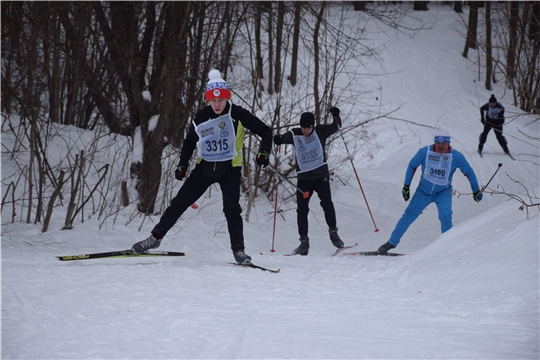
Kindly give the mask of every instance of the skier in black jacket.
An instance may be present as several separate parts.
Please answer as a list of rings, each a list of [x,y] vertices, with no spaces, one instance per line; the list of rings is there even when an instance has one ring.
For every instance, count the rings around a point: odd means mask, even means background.
[[[314,126],[315,118],[313,113],[307,111],[301,115],[299,128],[294,128],[282,135],[273,136],[275,145],[290,144],[295,145],[295,153],[297,177],[297,187],[305,193],[310,193],[305,199],[302,193],[297,192],[297,221],[300,238],[300,246],[294,250],[294,254],[303,255],[308,255],[309,248],[308,225],[309,202],[314,190],[318,195],[321,201],[320,203],[324,211],[326,223],[329,227],[330,240],[335,247],[340,248],[344,245],[337,232],[337,223],[335,209],[332,201],[329,180],[329,170],[324,149],[327,138],[339,131],[341,124],[338,108],[334,107],[329,110],[333,116],[334,120],[333,124]]]
[[[132,251],[139,253],[159,247],[162,239],[191,204],[195,203],[213,183],[219,183],[222,193],[224,213],[227,221],[232,251],[238,264],[246,264],[251,262],[251,257],[244,253],[243,223],[241,215],[241,207],[239,203],[241,180],[242,152],[245,127],[261,137],[260,150],[256,158],[257,165],[265,167],[269,164],[269,155],[272,144],[272,129],[245,109],[229,101],[231,96],[228,84],[222,79],[219,70],[212,70],[209,74],[210,80],[206,87],[206,100],[210,104],[197,112],[182,146],[179,164],[175,171],[175,178],[180,181],[184,179],[191,158],[196,148],[198,155],[197,164],[173,200],[151,232],[150,237],[133,245]]]
[[[493,128],[497,139],[504,152],[509,155],[509,150],[507,146],[507,141],[503,134],[503,125],[505,121],[504,114],[505,110],[502,104],[498,102],[494,95],[492,94],[487,103],[480,108],[481,117],[481,121],[484,126],[483,132],[480,135],[479,140],[478,153],[481,154],[489,132]]]

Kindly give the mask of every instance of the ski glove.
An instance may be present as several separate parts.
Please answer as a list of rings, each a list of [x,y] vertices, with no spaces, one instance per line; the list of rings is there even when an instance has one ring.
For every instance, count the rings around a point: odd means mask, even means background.
[[[476,190],[478,191],[473,192],[473,198],[476,202],[480,202],[482,200],[483,196],[482,192],[480,190]]]
[[[340,110],[337,107],[333,107],[329,109],[329,112],[335,117],[339,117]]]
[[[408,185],[404,185],[402,189],[402,195],[405,201],[407,202],[410,198],[410,186]]]
[[[280,134],[274,136],[274,144],[280,146],[278,145],[282,145],[283,141],[282,139],[282,135],[278,135]]]
[[[334,120],[340,129],[342,126],[342,124],[340,116],[340,112],[339,108],[335,107],[331,107],[328,111],[331,113],[334,119]]]
[[[260,151],[262,152],[259,152],[256,158],[256,163],[264,168],[269,165],[269,153],[265,151]]]
[[[181,181],[185,178],[187,170],[186,167],[182,166],[178,166],[175,170],[175,178],[180,181]]]

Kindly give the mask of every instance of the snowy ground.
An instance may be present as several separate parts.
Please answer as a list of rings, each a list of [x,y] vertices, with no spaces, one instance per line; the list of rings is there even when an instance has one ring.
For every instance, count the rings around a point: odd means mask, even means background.
[[[411,227],[395,251],[405,253],[405,257],[330,257],[334,250],[328,238],[323,214],[315,198],[311,203],[310,229],[311,249],[308,257],[282,257],[298,245],[294,206],[279,203],[287,210],[277,221],[275,253],[271,253],[273,209],[266,199],[260,199],[245,226],[246,251],[258,265],[282,270],[277,274],[227,265],[232,259],[218,190],[199,200],[199,210],[189,209],[165,239],[160,250],[186,251],[187,257],[166,259],[146,258],[58,262],[54,256],[127,249],[136,241],[145,238],[159,218],[146,219],[139,233],[140,220],[123,227],[122,218],[128,223],[128,213],[100,232],[96,220],[75,223],[75,230],[61,231],[62,219],[60,214],[46,233],[41,233],[41,224],[10,223],[11,214],[2,213],[2,359],[154,359],[219,358],[434,359],[539,359],[539,208],[519,212],[520,203],[504,195],[486,195],[480,204],[473,202],[469,185],[459,171],[454,176],[454,189],[460,193],[453,197],[454,228],[441,236],[436,207],[431,204]],[[387,108],[403,106],[395,116],[422,124],[445,128],[452,136],[452,145],[466,156],[484,186],[501,162],[503,166],[489,187],[524,197],[524,185],[531,193],[540,194],[537,142],[521,137],[518,129],[539,136],[539,123],[525,126],[532,118],[519,118],[506,126],[510,150],[516,155],[516,162],[504,155],[491,132],[482,159],[476,152],[478,134],[482,131],[476,105],[485,103],[491,94],[472,81],[477,76],[474,67],[460,56],[464,41],[456,30],[462,22],[450,7],[432,6],[433,10],[420,16],[436,20],[434,29],[420,33],[413,39],[403,36],[383,54],[385,70],[390,74],[381,79]],[[355,163],[379,232],[375,228],[339,138],[335,141],[330,162],[336,174],[332,186],[341,237],[349,244],[358,242],[357,250],[375,250],[387,240],[406,205],[400,194],[407,163],[419,148],[432,142],[433,130],[388,120],[376,123],[368,130],[376,135],[376,145],[360,148],[355,154]],[[504,84],[499,83],[493,91],[509,112],[521,112],[502,97]],[[343,108],[344,123],[362,120],[349,115]],[[9,160],[2,157],[3,172],[9,170]],[[12,140],[3,134],[2,141],[9,147]],[[289,193],[281,187],[280,198]]]

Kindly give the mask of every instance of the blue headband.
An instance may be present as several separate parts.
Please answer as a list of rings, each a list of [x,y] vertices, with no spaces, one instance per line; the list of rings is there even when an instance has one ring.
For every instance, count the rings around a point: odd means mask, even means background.
[[[435,136],[434,138],[434,142],[437,143],[450,143],[450,136]]]

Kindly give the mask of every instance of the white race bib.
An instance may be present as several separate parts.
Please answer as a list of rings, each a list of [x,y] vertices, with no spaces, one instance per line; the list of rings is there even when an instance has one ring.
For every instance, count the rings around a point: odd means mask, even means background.
[[[199,157],[206,161],[215,162],[220,162],[234,159],[238,154],[235,147],[236,136],[233,123],[230,114],[226,114],[215,119],[212,119],[202,123],[195,127],[195,130],[199,137],[199,141],[197,142],[198,154]]]
[[[487,116],[491,119],[497,119],[499,118],[499,114],[501,110],[502,109],[500,109],[496,107],[492,107],[490,106],[487,111]]]
[[[310,135],[306,136],[302,135],[294,135],[293,138],[295,147],[297,163],[300,169],[299,173],[310,171],[324,165],[324,155],[321,143],[316,132],[312,131]]]
[[[428,150],[426,158],[426,165],[424,173],[424,178],[429,181],[437,185],[447,185],[450,174],[451,169],[452,157],[452,153],[446,153],[442,154],[429,150]]]

